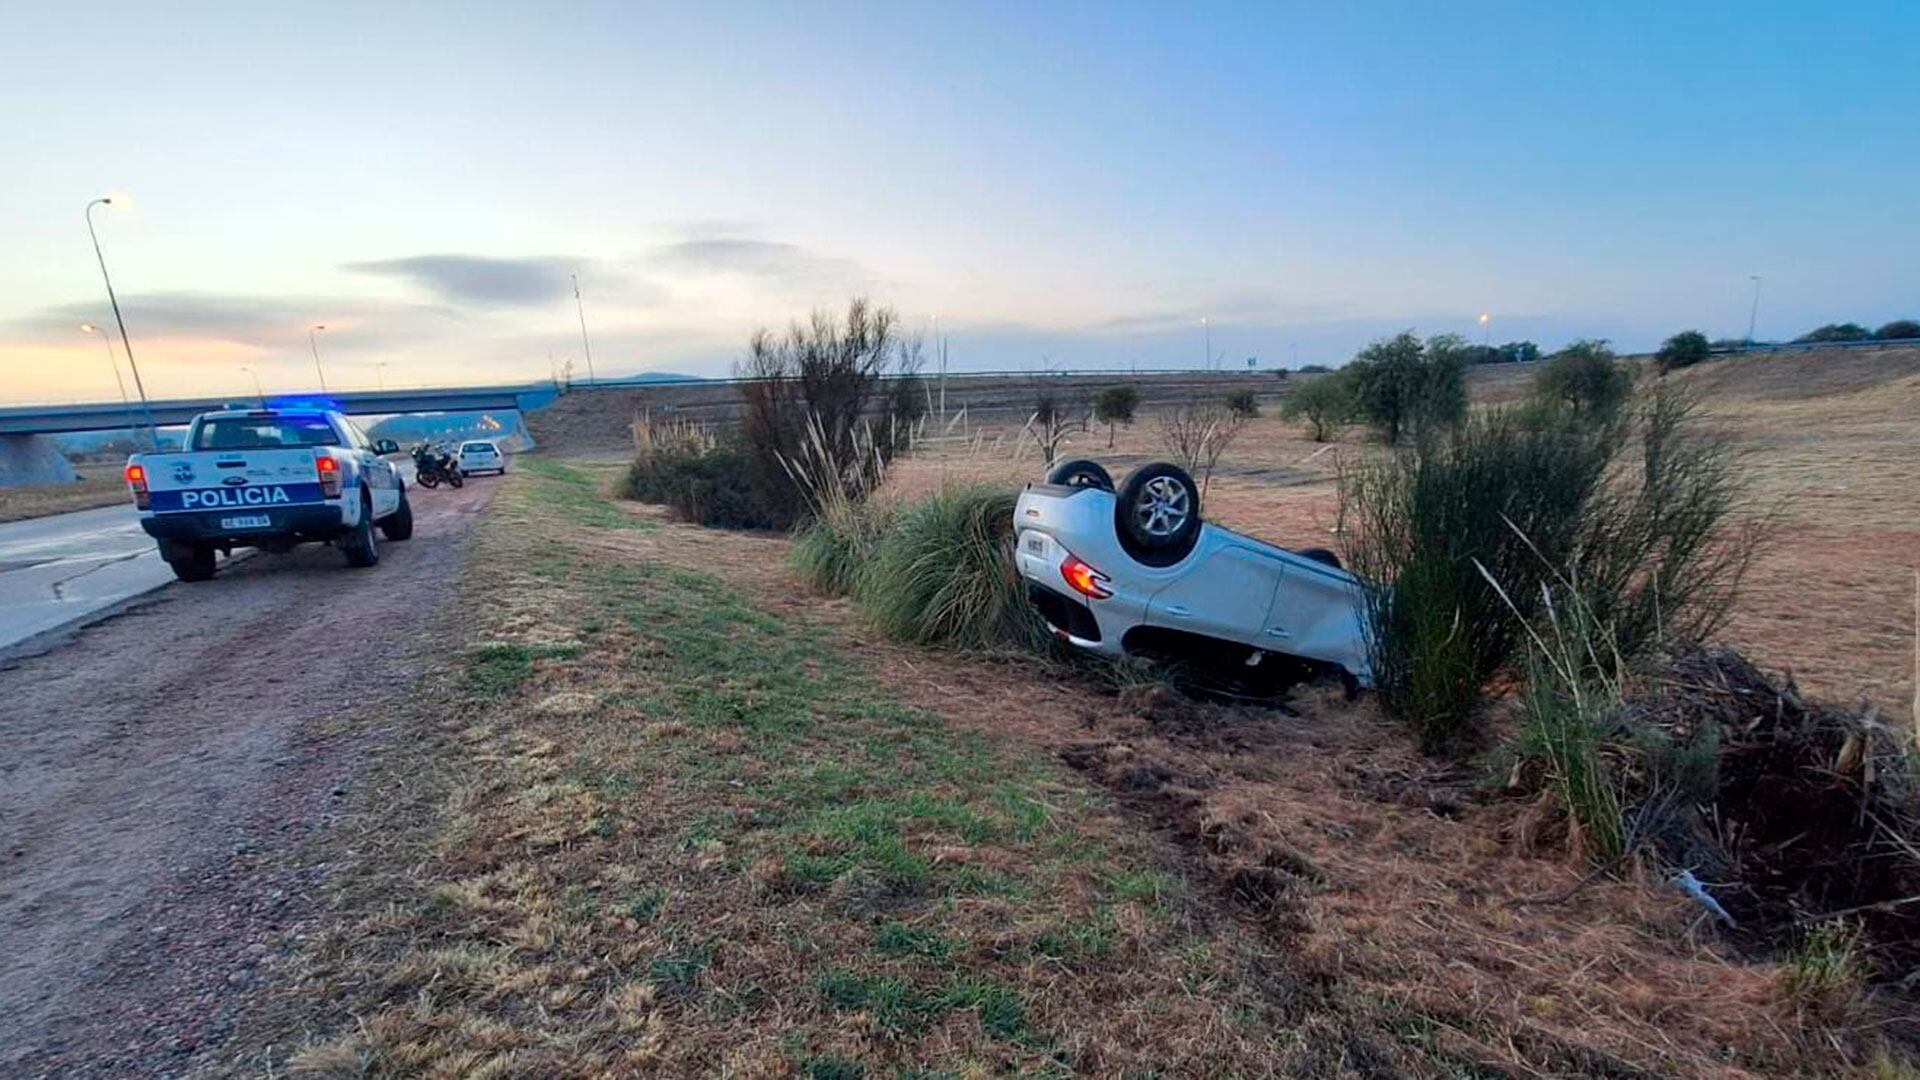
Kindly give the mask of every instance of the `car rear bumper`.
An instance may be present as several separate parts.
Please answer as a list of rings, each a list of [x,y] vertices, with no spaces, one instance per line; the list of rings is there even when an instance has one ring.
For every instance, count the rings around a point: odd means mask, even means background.
[[[237,547],[279,545],[295,542],[333,539],[345,531],[343,509],[336,505],[321,504],[282,507],[164,513],[143,517],[140,524],[147,534],[161,541],[200,543],[216,542]],[[265,515],[271,523],[264,527],[236,529],[226,527],[222,520],[247,515]]]

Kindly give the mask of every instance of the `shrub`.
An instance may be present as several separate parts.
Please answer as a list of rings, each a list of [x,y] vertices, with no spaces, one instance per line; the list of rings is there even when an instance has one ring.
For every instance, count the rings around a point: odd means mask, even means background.
[[[1862,326],[1850,322],[1844,323],[1823,325],[1796,339],[1796,343],[1835,343],[1865,341],[1872,338],[1874,334]]]
[[[1920,339],[1920,321],[1909,319],[1901,319],[1886,323],[1873,333],[1877,340],[1903,340]]]
[[[895,525],[895,508],[891,503],[870,499],[862,501],[844,501],[812,517],[796,534],[788,560],[800,579],[815,590],[834,597],[858,593],[863,575],[884,537]]]
[[[1316,363],[1309,363],[1301,366],[1297,370],[1299,374],[1323,374],[1331,372],[1333,369],[1327,365]]]
[[[1464,342],[1456,336],[1442,335],[1423,343],[1409,331],[1369,345],[1348,366],[1345,376],[1351,380],[1356,415],[1375,427],[1387,444],[1398,445],[1404,435],[1457,424],[1465,416],[1467,405],[1462,354]]]
[[[1306,381],[1283,400],[1282,417],[1288,420],[1306,420],[1309,435],[1315,442],[1328,442],[1336,431],[1352,422],[1354,409],[1350,384],[1341,374],[1332,373]]]
[[[1089,429],[1093,411],[1082,402],[1076,405],[1063,401],[1052,387],[1043,387],[1036,392],[1031,414],[1022,434],[1032,438],[1046,465],[1050,466],[1059,458],[1061,449],[1072,435]]]
[[[1537,400],[1596,417],[1610,417],[1618,413],[1632,393],[1632,372],[1618,363],[1605,340],[1584,340],[1574,342],[1552,356],[1534,376],[1533,391]]]
[[[1688,367],[1708,359],[1712,347],[1705,335],[1698,331],[1686,330],[1667,338],[1655,355],[1657,369],[1662,373],[1676,369]]]
[[[778,525],[761,511],[756,501],[748,453],[738,443],[721,443],[707,447],[685,444],[663,447],[640,456],[630,465],[619,493],[630,499],[669,506],[682,520],[717,528],[769,528]]]
[[[759,515],[779,527],[789,527],[807,514],[807,495],[793,483],[788,464],[802,456],[804,442],[816,438],[836,465],[832,474],[864,488],[872,485],[865,471],[875,459],[860,451],[858,438],[877,421],[885,436],[878,441],[881,463],[905,442],[906,427],[921,409],[915,376],[920,365],[919,342],[899,335],[896,313],[858,298],[850,302],[844,321],[825,311],[815,311],[808,324],[795,323],[782,338],[762,329],[752,337],[748,357],[739,368],[745,411],[743,427],[753,498]],[[891,396],[880,392],[881,378],[890,374],[904,377]],[[895,412],[912,406],[909,417]]]
[[[1247,419],[1215,404],[1189,403],[1160,414],[1160,430],[1162,442],[1172,459],[1198,481],[1204,498],[1210,484],[1210,479],[1219,459],[1234,441]]]
[[[1258,418],[1260,412],[1256,394],[1250,389],[1232,391],[1224,399],[1225,406],[1231,414],[1242,419]]]
[[[979,485],[946,490],[900,509],[895,526],[883,534],[860,584],[859,598],[880,630],[901,641],[962,647],[1044,647],[1050,636],[1027,598],[1012,561],[1014,491]]]
[[[1096,396],[1094,404],[1095,419],[1109,427],[1109,449],[1114,445],[1114,428],[1120,424],[1132,425],[1139,401],[1138,389],[1130,385],[1107,387]]]
[[[1359,467],[1341,476],[1342,518],[1349,526],[1348,556],[1357,573],[1380,586],[1369,593],[1367,628],[1375,679],[1387,707],[1412,725],[1429,751],[1444,748],[1468,732],[1487,681],[1514,662],[1525,624],[1540,617],[1546,589],[1562,578],[1577,581],[1594,622],[1608,637],[1604,657],[1634,658],[1664,640],[1697,640],[1720,626],[1761,534],[1758,526],[1734,521],[1744,497],[1737,462],[1727,441],[1695,432],[1693,400],[1664,388],[1632,415],[1609,419],[1569,411],[1488,413],[1473,419],[1450,437],[1430,437],[1391,457]]]

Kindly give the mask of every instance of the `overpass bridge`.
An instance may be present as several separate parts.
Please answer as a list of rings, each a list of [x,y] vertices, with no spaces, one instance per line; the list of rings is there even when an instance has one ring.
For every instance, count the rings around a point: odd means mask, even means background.
[[[225,397],[153,401],[146,407],[116,402],[0,407],[0,486],[71,482],[75,473],[51,437],[61,434],[146,427],[150,413],[154,426],[181,426],[203,412],[250,404],[253,399]],[[349,415],[386,415],[406,413],[524,411],[545,407],[558,395],[551,383],[502,386],[351,391],[324,395],[269,395],[266,402],[323,401]]]

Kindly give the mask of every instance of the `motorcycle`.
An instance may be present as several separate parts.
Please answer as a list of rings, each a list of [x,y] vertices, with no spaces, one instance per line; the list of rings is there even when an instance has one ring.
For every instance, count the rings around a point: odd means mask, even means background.
[[[433,488],[444,482],[455,488],[463,487],[464,479],[457,461],[449,453],[437,452],[423,442],[412,450],[412,457],[416,467],[416,481],[422,487]]]

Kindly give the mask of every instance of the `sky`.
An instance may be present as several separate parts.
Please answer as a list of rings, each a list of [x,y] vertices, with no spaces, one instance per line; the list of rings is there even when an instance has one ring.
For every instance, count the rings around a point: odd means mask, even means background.
[[[957,371],[1340,363],[1372,339],[1404,329],[1482,336],[1557,344],[1592,336],[1636,352],[1683,328],[1743,337],[1760,275],[1759,338],[1789,338],[1823,322],[1920,316],[1920,4],[915,4],[58,4],[0,1],[0,403],[114,399],[107,344],[78,324],[115,327],[82,212],[91,198],[118,193],[92,213],[147,392],[156,397],[313,389],[319,361],[332,388],[528,381],[587,366],[571,279],[577,274],[596,374],[728,374],[751,334],[863,295],[895,308],[911,330],[944,335]]]

